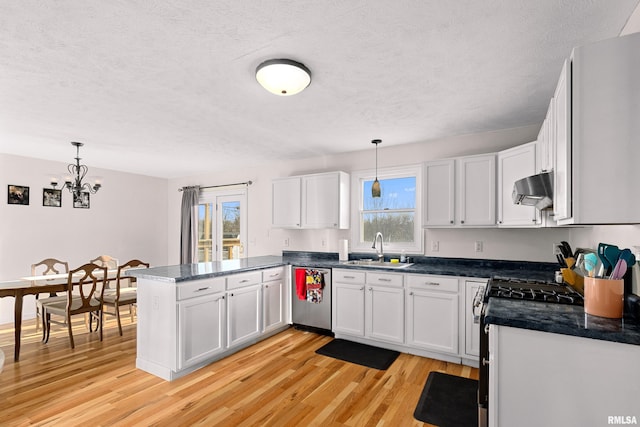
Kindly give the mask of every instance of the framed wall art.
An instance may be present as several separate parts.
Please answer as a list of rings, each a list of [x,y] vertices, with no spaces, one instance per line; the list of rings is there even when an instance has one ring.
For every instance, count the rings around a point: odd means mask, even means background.
[[[73,207],[76,208],[83,208],[87,209],[90,208],[90,193],[88,192],[82,192],[78,194],[74,193],[73,198]]]
[[[12,185],[8,185],[8,204],[21,205],[29,205],[29,187],[27,186]]]
[[[61,207],[62,196],[62,191],[58,189],[53,189],[43,188],[43,206],[54,207]]]

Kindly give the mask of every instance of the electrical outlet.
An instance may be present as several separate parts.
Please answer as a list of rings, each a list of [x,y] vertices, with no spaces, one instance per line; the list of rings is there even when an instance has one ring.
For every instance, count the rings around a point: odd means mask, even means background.
[[[322,238],[321,242],[321,246],[324,247],[326,246],[326,239],[324,238]]]
[[[434,252],[438,252],[439,250],[439,241],[432,241],[431,244],[431,251]]]
[[[475,252],[482,252],[483,250],[483,242],[481,241],[475,241]]]
[[[289,238],[285,238],[283,241],[283,245],[284,247],[288,247],[290,243],[290,242]]]

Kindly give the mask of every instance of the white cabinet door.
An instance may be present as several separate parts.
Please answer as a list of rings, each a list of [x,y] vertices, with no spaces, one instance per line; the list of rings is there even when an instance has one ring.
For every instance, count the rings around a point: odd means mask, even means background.
[[[537,209],[532,206],[517,205],[513,203],[512,194],[515,181],[536,174],[536,141],[506,150],[498,152],[498,225],[503,226],[536,226],[541,224],[541,218]]]
[[[332,287],[333,292],[332,299],[332,327],[334,332],[360,336],[365,336],[365,303],[364,294],[365,284],[355,284],[337,283],[334,281]]]
[[[255,338],[259,336],[261,332],[260,324],[261,316],[261,302],[260,297],[261,285],[255,285],[227,291],[227,310],[228,314],[227,345],[230,347]]]
[[[272,226],[282,228],[300,228],[301,224],[301,177],[292,177],[288,178],[276,179],[272,181]]]
[[[495,154],[472,156],[459,158],[457,166],[458,172],[458,178],[456,187],[458,192],[459,220],[461,226],[495,226],[496,188]]]
[[[555,91],[553,100],[554,104],[553,112],[554,118],[554,130],[551,134],[552,145],[554,146],[554,202],[553,207],[554,219],[558,221],[570,218],[572,217],[571,192],[572,178],[571,155],[571,70],[569,61],[565,60],[557,86]]]
[[[274,281],[270,281],[263,284],[263,331],[265,333],[284,325],[284,306],[283,302],[284,298],[284,283],[281,279]]]
[[[425,163],[425,194],[424,225],[429,226],[453,226],[455,222],[455,159],[429,162]]]
[[[465,345],[464,354],[469,357],[478,358],[479,354],[479,319],[477,322],[474,316],[474,298],[479,291],[482,294],[486,285],[486,281],[479,281],[465,280],[464,286],[465,298]]]
[[[428,291],[409,287],[407,297],[407,345],[418,348],[456,354],[458,350],[458,295],[452,293]]]
[[[404,342],[404,288],[398,288],[367,285],[365,312],[367,313],[366,326],[366,336],[370,338],[401,344]]]
[[[325,228],[349,228],[348,207],[348,199],[349,183],[348,174],[341,172],[331,172],[331,173],[308,175],[302,176],[302,195],[301,224],[302,228],[320,229]]]
[[[178,348],[179,352],[178,359],[178,369],[182,369],[197,363],[223,351],[225,347],[224,333],[225,329],[225,293],[219,293],[185,300],[178,303]]]

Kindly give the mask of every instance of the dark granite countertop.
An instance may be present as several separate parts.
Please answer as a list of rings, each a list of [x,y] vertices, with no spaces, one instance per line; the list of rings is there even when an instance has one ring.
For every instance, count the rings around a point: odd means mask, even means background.
[[[126,275],[142,278],[174,283],[182,282],[199,279],[203,279],[231,274],[287,265],[283,258],[278,256],[262,256],[230,260],[218,262],[212,262],[152,267],[147,269],[133,270],[126,271]]]
[[[622,319],[609,319],[586,314],[583,307],[579,306],[496,298],[490,298],[485,313],[485,323],[547,332],[635,345],[640,345],[640,322],[629,316]]]

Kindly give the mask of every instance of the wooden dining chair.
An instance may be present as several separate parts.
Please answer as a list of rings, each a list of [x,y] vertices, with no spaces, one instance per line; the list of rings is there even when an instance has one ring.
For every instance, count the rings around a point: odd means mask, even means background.
[[[150,264],[134,259],[118,267],[116,279],[116,285],[115,289],[109,289],[105,290],[103,301],[104,309],[104,314],[112,315],[116,317],[120,335],[123,336],[120,314],[120,307],[129,305],[129,313],[133,323],[133,308],[137,301],[136,277],[123,276],[126,271],[133,268],[149,268]],[[107,307],[112,307],[114,311],[107,311]]]
[[[79,314],[88,314],[92,320],[96,318],[101,342],[103,337],[103,306],[102,302],[107,280],[107,268],[99,266],[93,263],[88,263],[68,272],[68,287],[65,300],[61,301],[47,298],[41,299],[41,304],[43,311],[45,344],[50,337],[51,323],[67,325],[71,347],[75,348],[72,330],[71,316]],[[61,317],[63,321],[52,319],[52,315]]]
[[[51,275],[52,274],[68,273],[69,270],[68,263],[54,258],[48,258],[31,265],[31,276]],[[40,294],[35,294],[36,302],[36,333],[38,330],[42,320],[41,313],[41,308],[39,302]],[[49,297],[57,297],[61,299],[66,299],[66,296],[59,296],[54,292],[49,293]]]
[[[119,264],[118,259],[112,257],[108,255],[101,255],[96,258],[89,261],[102,267],[107,267],[107,269],[112,270],[113,270],[117,269]]]

